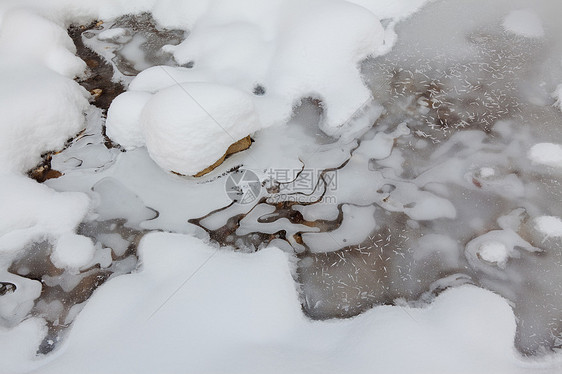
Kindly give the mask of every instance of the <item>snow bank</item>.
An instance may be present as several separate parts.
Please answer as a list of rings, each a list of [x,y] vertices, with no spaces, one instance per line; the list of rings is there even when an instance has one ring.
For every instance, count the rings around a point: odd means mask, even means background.
[[[30,10],[17,8],[7,11],[3,16],[3,21],[0,25],[0,51],[3,59],[12,59],[18,64],[22,62],[41,64],[62,75],[72,78],[76,76],[83,76],[86,69],[86,63],[75,55],[76,49],[65,28]]]
[[[2,117],[0,124],[0,157],[3,161],[0,166],[0,170],[7,170],[25,172],[40,162],[40,155],[45,152],[62,148],[66,140],[77,133],[83,127],[84,121],[83,111],[88,107],[87,92],[75,82],[41,66],[24,63],[14,64],[5,64],[0,58],[0,79],[2,83],[2,89],[0,93],[0,110]]]
[[[74,229],[87,212],[89,201],[85,194],[69,192],[60,193],[25,177],[17,175],[0,173],[0,205],[3,209],[0,213],[0,254],[7,251],[9,252],[21,249],[29,240],[47,238],[55,238]]]
[[[512,10],[504,19],[502,25],[505,30],[520,36],[531,38],[539,38],[544,36],[544,31],[541,20],[535,12],[529,9],[523,9],[521,10]]]
[[[384,306],[373,309],[355,318],[341,321],[312,322],[302,315],[287,256],[273,247],[251,255],[213,249],[193,237],[155,232],[146,236],[141,242],[140,253],[143,266],[141,272],[111,279],[96,292],[77,319],[64,346],[46,366],[39,368],[41,373],[79,372],[90,373],[112,373],[131,372],[140,373],[188,371],[202,373],[257,373],[272,372],[311,373],[369,373],[374,367],[383,372],[406,373],[473,373],[477,372],[518,373],[526,371],[514,354],[513,345],[515,322],[513,314],[506,301],[491,292],[471,286],[464,286],[444,292],[428,309]]]
[[[36,367],[35,356],[37,347],[41,342],[47,331],[47,327],[44,320],[40,318],[29,318],[14,328],[8,329],[0,327],[0,361],[2,365],[1,369],[2,373],[12,373],[27,372]]]
[[[24,7],[19,7],[11,2],[5,2],[0,7],[0,79],[2,83],[2,92],[0,92],[0,110],[2,117],[0,124],[0,156],[3,160],[0,171],[24,172],[36,165],[39,161],[42,153],[62,148],[66,140],[77,133],[84,125],[83,111],[88,107],[89,94],[71,78],[84,75],[87,64],[75,55],[76,49],[64,26],[45,17],[40,11]]]

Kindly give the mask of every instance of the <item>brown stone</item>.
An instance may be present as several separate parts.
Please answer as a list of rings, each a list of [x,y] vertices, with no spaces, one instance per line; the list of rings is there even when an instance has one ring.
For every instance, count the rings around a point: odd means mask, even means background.
[[[222,157],[214,163],[208,167],[194,175],[194,177],[199,177],[204,175],[210,172],[223,163],[226,158],[235,153],[248,149],[250,146],[252,141],[249,135],[246,137],[241,139],[234,143],[230,146]]]
[[[91,90],[90,89],[90,93],[96,101],[99,97],[100,97],[103,91],[101,90],[103,89],[96,88]]]
[[[42,183],[49,179],[54,179],[59,177],[63,175],[62,173],[56,170],[50,168],[50,159],[48,164],[43,164],[30,171],[29,171],[28,175],[32,178],[36,180],[37,182]]]

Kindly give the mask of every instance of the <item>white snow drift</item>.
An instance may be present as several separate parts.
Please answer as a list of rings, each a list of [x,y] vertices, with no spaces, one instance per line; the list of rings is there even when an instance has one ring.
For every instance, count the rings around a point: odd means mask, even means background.
[[[192,237],[163,233],[147,235],[141,242],[140,251],[143,266],[140,272],[119,277],[109,282],[96,292],[77,319],[63,350],[55,354],[56,359],[40,369],[41,373],[79,372],[86,373],[144,373],[185,371],[202,373],[371,373],[374,367],[381,372],[452,373],[524,373],[526,364],[518,361],[512,347],[515,329],[513,312],[505,300],[489,291],[467,286],[447,291],[426,309],[391,307],[379,307],[353,319],[338,321],[312,322],[302,314],[287,255],[275,248],[269,248],[254,254],[243,254],[214,249]]]

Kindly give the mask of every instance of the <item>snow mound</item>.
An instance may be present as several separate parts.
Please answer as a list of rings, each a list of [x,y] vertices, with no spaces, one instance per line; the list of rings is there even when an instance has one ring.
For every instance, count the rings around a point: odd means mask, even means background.
[[[539,143],[532,146],[528,152],[527,157],[536,163],[541,164],[552,167],[562,168],[562,146],[558,144],[550,143]]]
[[[87,237],[70,233],[67,233],[59,237],[51,255],[51,259],[57,268],[64,268],[76,271],[81,267],[89,263],[93,259],[94,253],[94,245],[92,240]]]
[[[2,116],[0,123],[0,157],[3,161],[0,166],[0,171],[7,170],[18,172],[25,172],[40,162],[42,153],[63,148],[66,140],[76,134],[84,126],[84,117],[83,113],[89,105],[87,98],[89,94],[75,82],[39,65],[33,65],[21,62],[17,64],[6,63],[0,58],[0,81],[2,81],[2,89],[0,93],[0,112]]]
[[[549,237],[562,237],[562,221],[559,217],[551,216],[541,216],[534,219],[535,227],[541,232]]]
[[[76,50],[75,46],[68,34],[66,29],[42,16],[29,10],[16,8],[6,12],[0,24],[0,47],[2,58],[13,59],[18,64],[23,61],[41,64],[58,73],[67,77],[83,76],[87,66],[79,57],[75,56]]]
[[[108,111],[106,126],[107,135],[113,140],[128,150],[138,147],[144,146],[145,142],[143,133],[139,125],[141,121],[141,113],[144,106],[150,99],[153,96],[146,92],[136,91],[129,91],[117,96],[113,101]]]
[[[86,213],[89,205],[89,200],[85,194],[70,192],[59,193],[26,177],[13,174],[0,174],[0,205],[2,209],[0,216],[0,253],[18,250],[31,240],[48,237],[55,238],[67,232],[71,232],[82,219]]]
[[[142,129],[150,156],[162,168],[186,175],[196,174],[218,160],[230,145],[243,138],[259,128],[260,124],[254,109],[254,105],[250,96],[236,89],[210,83],[191,83],[178,85],[160,91],[149,100],[142,112]]]
[[[544,36],[544,31],[541,20],[535,12],[529,9],[523,9],[521,10],[512,10],[504,19],[502,25],[505,30],[520,36],[531,38],[539,38]]]
[[[502,269],[505,268],[507,262],[509,258],[509,251],[505,244],[497,241],[488,241],[481,244],[477,252],[480,258],[490,263],[495,264]]]

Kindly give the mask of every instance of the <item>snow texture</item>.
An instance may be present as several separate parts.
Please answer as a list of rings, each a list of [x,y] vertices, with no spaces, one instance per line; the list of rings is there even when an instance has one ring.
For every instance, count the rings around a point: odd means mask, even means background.
[[[535,226],[540,232],[544,234],[548,237],[562,237],[562,221],[559,217],[551,216],[543,216],[535,218],[534,223],[535,221]]]
[[[471,286],[458,287],[444,293],[427,309],[380,307],[355,318],[341,321],[312,322],[303,316],[294,285],[287,255],[272,247],[250,255],[215,249],[194,238],[175,234],[155,233],[145,237],[141,243],[140,253],[143,266],[141,272],[112,279],[99,289],[78,317],[63,350],[56,354],[56,358],[40,369],[41,373],[77,372],[92,373],[134,372],[138,373],[191,371],[205,373],[255,373],[274,372],[309,373],[313,362],[313,372],[332,373],[369,373],[375,367],[384,372],[451,373],[489,372],[491,367],[495,373],[521,373],[526,371],[511,349],[515,331],[514,314],[505,300],[491,292]]]
[[[59,268],[66,268],[77,271],[81,267],[89,263],[93,259],[94,253],[94,245],[91,239],[85,236],[68,233],[58,238],[51,257],[53,264]]]
[[[148,151],[155,162],[163,168],[186,175],[193,175],[209,166],[221,157],[230,145],[259,129],[259,123],[251,97],[241,91],[225,86],[206,83],[192,83],[173,86],[160,91],[152,97],[143,110],[141,123]]]
[[[540,17],[536,13],[529,9],[524,9],[522,10],[512,10],[504,19],[502,26],[506,30],[517,35],[529,38],[539,38],[544,36],[544,31]]]
[[[83,112],[89,104],[87,99],[88,93],[75,82],[39,65],[24,63],[6,63],[0,54],[0,79],[2,83],[2,90],[0,94],[0,112],[2,113],[0,145],[0,156],[3,160],[0,169],[18,172],[25,172],[40,162],[42,153],[63,148],[66,140],[76,134],[84,126],[84,119]]]
[[[544,165],[557,168],[562,168],[562,147],[560,144],[548,143],[539,143],[532,146],[529,151],[527,155],[533,162]]]
[[[89,204],[88,198],[83,193],[68,192],[60,193],[25,177],[12,174],[0,174],[0,198],[2,209],[0,216],[0,253],[16,251],[32,240],[39,240],[46,237],[56,238],[60,235],[71,232],[86,214]]]

